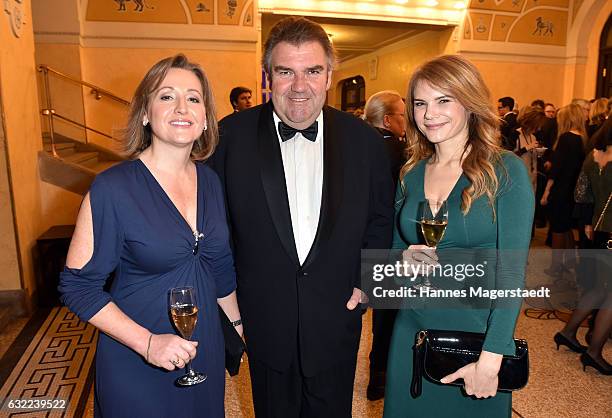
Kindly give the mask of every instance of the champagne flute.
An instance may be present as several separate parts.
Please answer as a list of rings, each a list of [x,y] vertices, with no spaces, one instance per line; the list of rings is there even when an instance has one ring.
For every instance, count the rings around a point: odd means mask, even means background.
[[[420,221],[421,231],[427,246],[434,249],[442,239],[444,235],[448,222],[448,206],[446,201],[439,202],[427,199],[419,203]],[[422,284],[415,285],[414,288],[432,289],[435,287],[431,284],[428,273],[426,273]]]
[[[179,287],[170,289],[169,301],[171,317],[176,328],[184,339],[190,340],[197,322],[198,308],[196,303],[195,292],[192,287]],[[191,365],[191,361],[186,363],[186,374],[178,378],[174,383],[179,386],[191,386],[201,383],[207,379],[207,375],[205,374],[193,371]]]

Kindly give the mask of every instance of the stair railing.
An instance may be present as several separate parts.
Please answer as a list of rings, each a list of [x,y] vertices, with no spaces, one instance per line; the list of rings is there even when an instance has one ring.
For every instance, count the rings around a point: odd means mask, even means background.
[[[53,75],[76,84],[90,88],[90,92],[96,100],[100,100],[105,97],[129,107],[130,102],[110,92],[95,85],[65,74],[46,65],[39,65],[37,70],[43,74],[43,86],[46,99],[45,107],[41,111],[41,115],[48,117],[50,139],[51,143],[51,152],[54,157],[59,158],[55,145],[55,140],[54,117],[79,127],[110,139],[113,139],[113,136],[93,128],[67,117],[56,113],[52,105],[51,92],[49,86],[49,73],[52,73]],[[88,143],[87,136],[85,136],[85,143]]]

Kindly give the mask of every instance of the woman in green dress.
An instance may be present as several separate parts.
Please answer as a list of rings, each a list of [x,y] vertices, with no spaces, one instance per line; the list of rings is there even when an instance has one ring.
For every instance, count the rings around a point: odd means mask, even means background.
[[[404,261],[423,260],[427,255],[432,264],[437,262],[437,255],[423,245],[415,221],[420,201],[446,201],[448,206],[448,227],[436,250],[440,254],[442,249],[487,249],[498,252],[493,281],[496,289],[514,289],[523,287],[527,252],[529,247],[534,209],[534,197],[526,166],[518,157],[501,149],[499,145],[499,120],[494,114],[488,90],[478,70],[465,58],[450,55],[436,58],[424,64],[412,75],[406,99],[407,132],[409,159],[400,174],[401,183],[398,187],[393,248],[404,249]],[[408,308],[400,311],[396,321],[389,356],[384,414],[384,418],[429,417],[511,417],[511,394],[497,392],[498,378],[502,355],[515,353],[513,334],[521,303],[520,298],[492,301],[474,308],[457,308],[456,301],[450,300],[448,307],[427,307],[428,301],[420,309]],[[415,399],[410,396],[415,335],[421,329],[456,330],[485,333],[484,346],[478,360],[442,379],[442,385],[423,379],[422,395]],[[463,388],[447,384],[461,378],[464,383]],[[511,253],[511,263],[502,259]]]

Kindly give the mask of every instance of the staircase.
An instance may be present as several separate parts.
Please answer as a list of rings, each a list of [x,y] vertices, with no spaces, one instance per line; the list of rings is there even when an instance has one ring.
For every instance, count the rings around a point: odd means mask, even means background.
[[[78,194],[85,195],[96,175],[101,172],[124,159],[119,153],[87,141],[83,142],[73,139],[58,133],[54,126],[54,121],[60,121],[107,138],[111,147],[113,139],[112,135],[87,126],[87,122],[81,122],[59,113],[53,108],[52,103],[57,103],[57,97],[52,101],[49,75],[75,85],[80,89],[88,88],[96,100],[107,99],[127,109],[130,102],[118,96],[95,85],[63,73],[44,64],[38,66],[38,70],[41,74],[41,95],[44,99],[41,114],[47,118],[47,125],[53,134],[54,154],[50,133],[43,133],[43,149],[38,156],[40,178],[44,181]]]
[[[39,172],[42,180],[75,193],[83,195],[87,193],[92,182],[97,174],[125,159],[120,154],[91,143],[86,144],[55,133],[54,139],[57,156],[53,156],[50,135],[45,133],[43,137],[43,150],[39,154]]]

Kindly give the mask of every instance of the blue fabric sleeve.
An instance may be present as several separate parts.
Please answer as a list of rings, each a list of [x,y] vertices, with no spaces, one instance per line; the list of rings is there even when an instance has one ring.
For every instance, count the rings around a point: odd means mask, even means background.
[[[523,289],[525,280],[525,268],[530,244],[535,202],[532,186],[527,170],[523,162],[517,157],[507,153],[503,158],[506,174],[501,169],[500,182],[500,188],[497,198],[496,222],[498,223],[498,232],[497,245],[498,257],[495,284],[495,289]],[[515,326],[522,302],[522,298],[504,298],[495,300],[490,313],[483,350],[501,354],[514,354],[516,349],[513,340]]]
[[[110,275],[116,268],[119,261],[122,238],[119,230],[112,192],[112,187],[104,177],[98,176],[93,182],[89,193],[92,213],[94,247],[92,257],[81,269],[77,269],[65,267],[60,276],[59,292],[61,301],[83,321],[88,321],[101,309],[111,301],[111,295],[102,289]]]
[[[229,240],[229,230],[227,221],[225,204],[220,181],[218,175],[210,169],[206,170],[209,178],[211,196],[206,197],[208,201],[215,205],[216,223],[215,228],[220,228],[219,232],[220,244],[210,249],[209,262],[212,267],[212,272],[216,286],[216,297],[221,298],[225,297],[232,293],[236,288],[236,276],[233,257]]]

